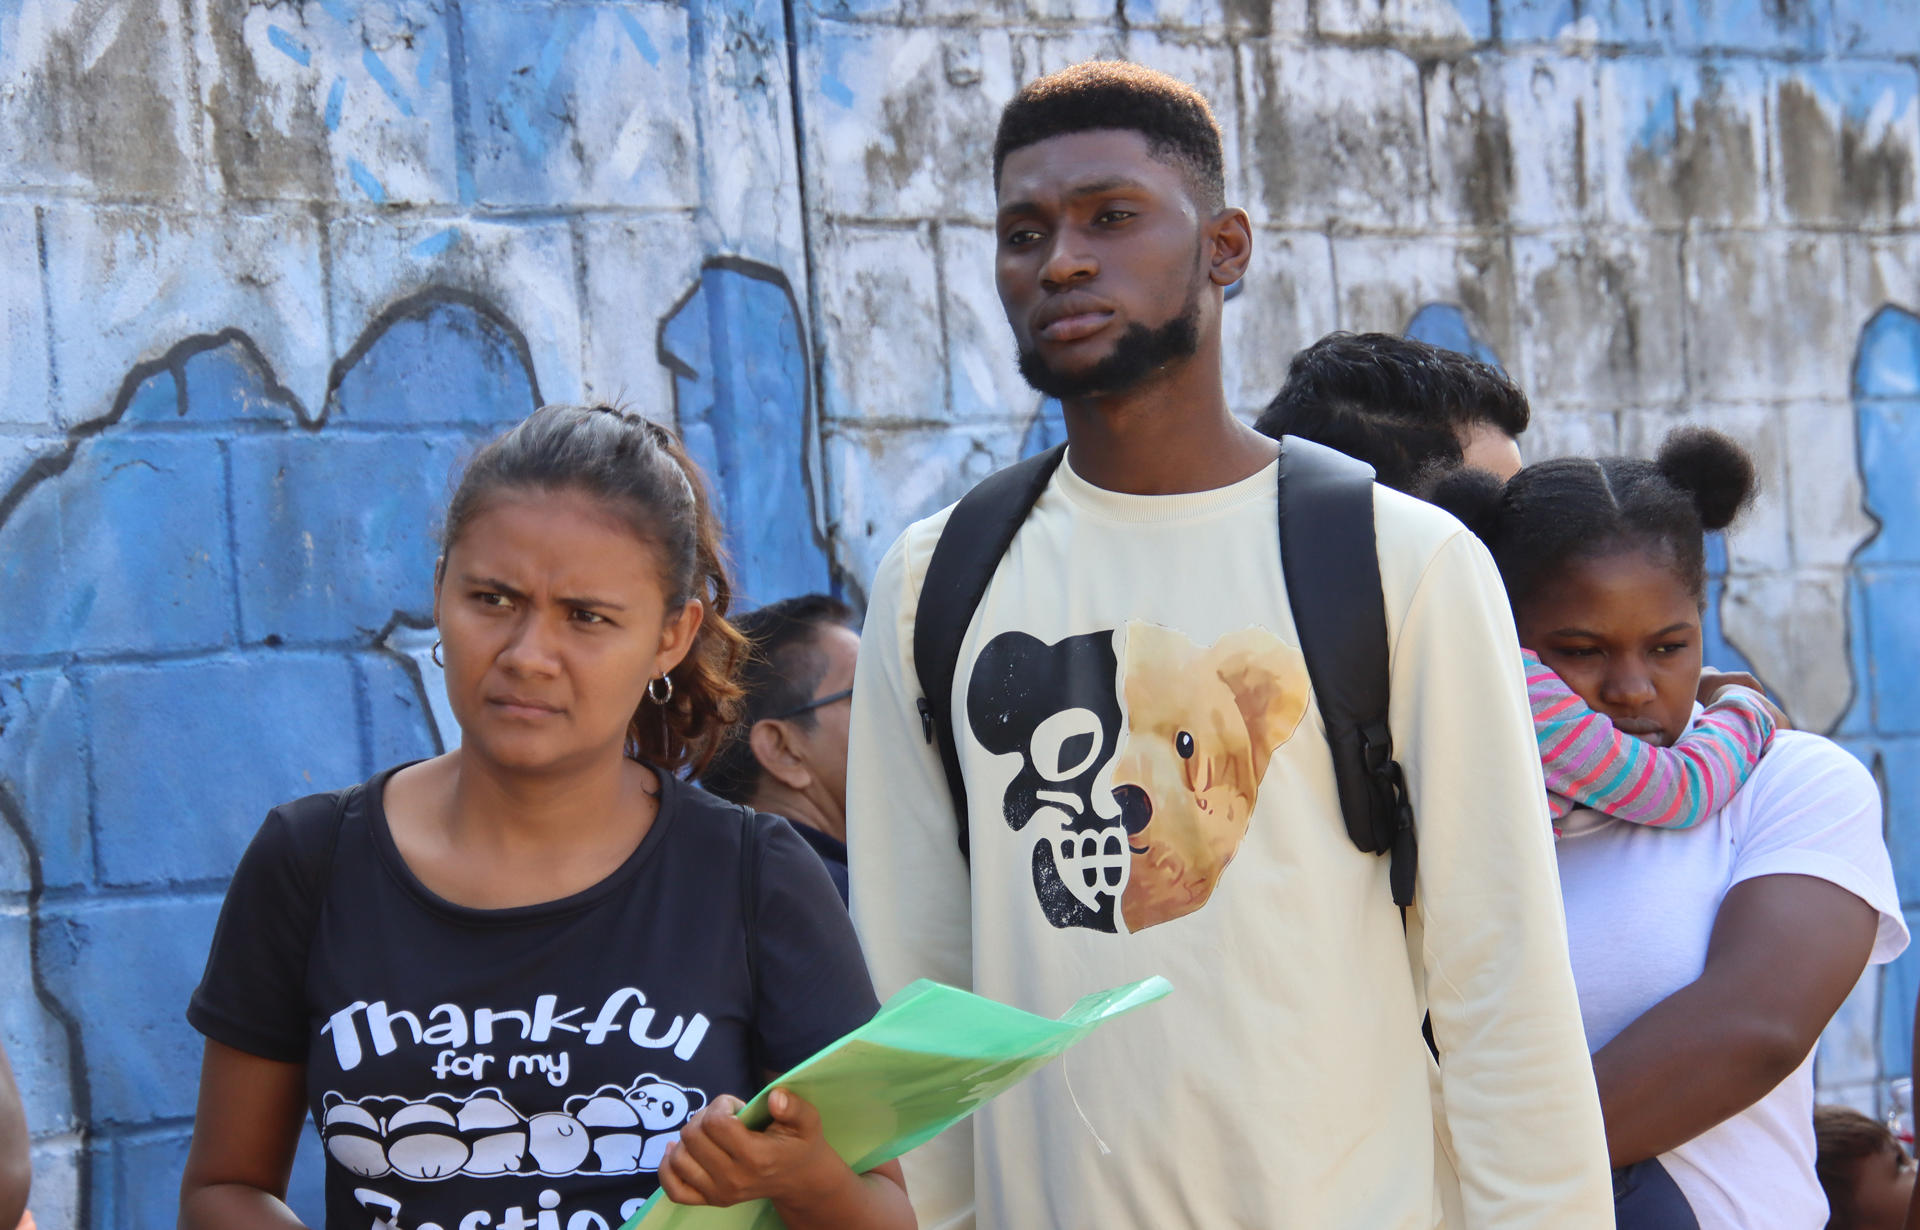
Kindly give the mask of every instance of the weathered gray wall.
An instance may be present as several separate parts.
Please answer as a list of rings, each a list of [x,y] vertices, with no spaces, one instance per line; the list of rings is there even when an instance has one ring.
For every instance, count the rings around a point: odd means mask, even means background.
[[[1920,897],[1920,699],[1908,699],[1920,641],[1920,0],[1036,0],[1030,5],[810,0],[0,0],[0,987],[0,1028],[28,1087],[42,1173],[34,1204],[44,1228],[166,1225],[191,1109],[193,1039],[180,1018],[228,868],[267,804],[438,745],[422,643],[431,511],[452,457],[534,401],[620,394],[682,427],[718,475],[755,597],[837,582],[857,592],[893,534],[1047,432],[1038,399],[1019,382],[992,285],[988,149],[998,108],[1024,80],[1091,55],[1125,55],[1191,79],[1212,97],[1228,135],[1231,189],[1260,227],[1253,273],[1229,307],[1231,396],[1249,412],[1276,389],[1291,352],[1329,329],[1418,329],[1498,356],[1539,407],[1529,453],[1646,451],[1679,420],[1722,425],[1757,450],[1767,485],[1760,506],[1730,538],[1718,658],[1750,660],[1808,727],[1834,730],[1888,779],[1901,882]],[[1856,994],[1822,1056],[1832,1094],[1871,1105],[1881,1076],[1903,1071],[1919,959]]]

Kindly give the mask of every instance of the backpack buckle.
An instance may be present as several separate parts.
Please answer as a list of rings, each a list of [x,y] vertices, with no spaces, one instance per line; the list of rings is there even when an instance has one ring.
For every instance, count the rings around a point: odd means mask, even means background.
[[[1395,904],[1404,909],[1412,905],[1417,869],[1417,855],[1412,808],[1403,787],[1397,793],[1395,812],[1395,829],[1390,846],[1390,887]],[[1397,761],[1393,767],[1398,770]]]
[[[930,705],[926,698],[922,697],[917,699],[917,706],[921,721],[924,741],[930,745],[934,743],[936,733],[933,713]]]
[[[1372,722],[1358,729],[1359,741],[1363,764],[1369,775],[1379,777],[1391,770],[1397,772],[1398,767],[1393,757],[1393,742],[1391,732],[1384,722]]]

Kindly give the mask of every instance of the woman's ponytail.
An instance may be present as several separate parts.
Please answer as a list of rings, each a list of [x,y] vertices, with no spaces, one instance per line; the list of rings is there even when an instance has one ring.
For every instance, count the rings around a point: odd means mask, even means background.
[[[674,688],[662,728],[649,721],[652,702],[643,702],[630,729],[631,752],[639,758],[676,769],[684,766],[697,775],[704,770],[738,717],[743,693],[736,677],[748,651],[748,642],[728,619],[734,594],[726,565],[723,528],[712,508],[705,478],[676,435],[660,425],[643,419],[655,436],[656,444],[678,467],[693,496],[693,550],[684,599],[698,599],[703,605],[702,623],[686,656],[671,674]]]

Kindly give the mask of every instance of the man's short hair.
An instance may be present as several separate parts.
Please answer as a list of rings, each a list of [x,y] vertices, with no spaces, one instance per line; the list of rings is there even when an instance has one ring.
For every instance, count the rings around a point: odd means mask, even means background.
[[[701,779],[702,786],[715,795],[736,803],[749,803],[761,784],[762,770],[750,746],[749,733],[757,721],[798,708],[810,702],[829,665],[817,642],[822,629],[834,626],[855,627],[855,614],[844,602],[825,594],[813,593],[769,603],[732,621],[748,642],[751,650],[737,680],[744,690],[739,719],[727,734]],[[795,715],[791,720],[808,728],[818,720],[812,711]]]
[[[993,178],[997,191],[1005,159],[1014,151],[1056,136],[1095,130],[1127,130],[1143,134],[1154,156],[1179,168],[1186,177],[1195,202],[1210,213],[1221,209],[1225,198],[1223,143],[1220,128],[1206,99],[1190,85],[1161,72],[1126,61],[1088,61],[1035,80],[1019,91],[1002,112],[993,152]]]
[[[1817,1106],[1813,1114],[1817,1152],[1816,1172],[1829,1204],[1829,1230],[1851,1230],[1857,1219],[1855,1191],[1859,1168],[1865,1162],[1894,1153],[1901,1146],[1886,1126],[1852,1108],[1837,1106]]]
[[[1392,334],[1334,332],[1296,354],[1284,385],[1256,422],[1257,429],[1274,438],[1289,434],[1320,443],[1373,465],[1380,483],[1409,492],[1423,470],[1461,462],[1460,432],[1482,422],[1517,438],[1529,425],[1530,410],[1526,395],[1497,367],[1461,353]]]

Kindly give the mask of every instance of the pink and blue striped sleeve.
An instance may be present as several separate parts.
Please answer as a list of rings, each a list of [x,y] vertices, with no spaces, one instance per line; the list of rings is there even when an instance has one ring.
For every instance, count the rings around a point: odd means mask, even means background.
[[[1689,732],[1670,748],[1658,747],[1619,731],[1607,717],[1594,711],[1531,651],[1523,650],[1527,684],[1553,819],[1557,820],[1581,805],[1636,824],[1671,829],[1689,828],[1722,808],[1750,775],[1772,736],[1775,723],[1758,696],[1745,688],[1726,688]]]

